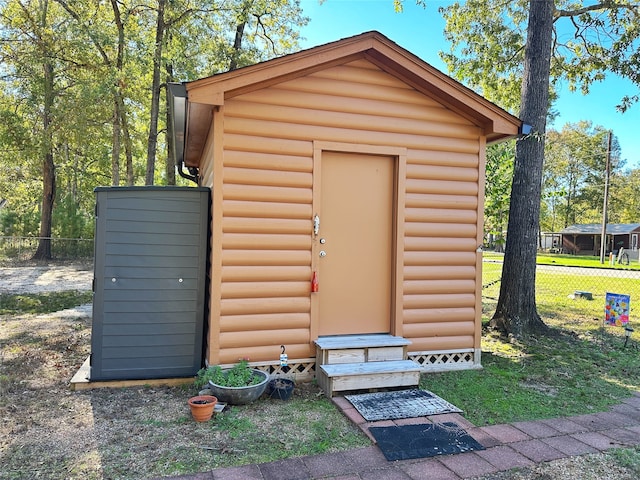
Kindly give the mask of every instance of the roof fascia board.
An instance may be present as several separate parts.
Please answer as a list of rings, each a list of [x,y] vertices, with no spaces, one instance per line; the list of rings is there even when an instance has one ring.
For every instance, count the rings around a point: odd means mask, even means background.
[[[458,113],[491,129],[485,133],[495,132],[510,135],[517,135],[521,120],[483,97],[475,92],[392,42],[381,42],[380,47],[366,55],[378,66],[384,69],[393,68],[387,59],[391,59],[396,67],[394,69],[397,75],[409,82],[416,88],[428,95],[446,103],[451,108]]]
[[[368,33],[358,36],[320,46],[232,71],[187,83],[186,86],[190,101],[215,105],[223,105],[225,97],[234,96],[247,91],[263,88],[281,82],[363,57],[363,52],[367,50],[373,46],[374,41]]]

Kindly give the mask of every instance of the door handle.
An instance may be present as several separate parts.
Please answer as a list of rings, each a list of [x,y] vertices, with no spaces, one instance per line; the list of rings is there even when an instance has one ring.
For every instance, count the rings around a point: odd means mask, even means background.
[[[328,254],[323,250],[319,252],[319,256],[322,257],[324,257]]]

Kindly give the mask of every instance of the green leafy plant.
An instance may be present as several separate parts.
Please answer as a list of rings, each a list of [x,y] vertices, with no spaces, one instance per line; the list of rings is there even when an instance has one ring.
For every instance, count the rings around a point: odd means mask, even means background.
[[[255,375],[253,370],[249,365],[247,360],[242,360],[230,369],[223,369],[217,365],[204,368],[198,371],[195,382],[196,387],[201,388],[205,387],[211,381],[217,385],[229,387],[242,387],[254,385],[260,383],[263,379],[259,376]]]

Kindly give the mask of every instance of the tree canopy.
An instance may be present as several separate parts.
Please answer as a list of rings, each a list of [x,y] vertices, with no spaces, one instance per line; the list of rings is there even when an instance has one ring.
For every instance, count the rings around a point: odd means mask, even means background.
[[[493,101],[519,115],[522,120],[532,127],[532,133],[517,140],[516,146],[503,274],[499,301],[491,325],[506,334],[523,335],[547,330],[537,312],[535,301],[535,266],[539,228],[547,118],[551,112],[558,82],[566,82],[570,88],[587,92],[591,84],[604,78],[607,72],[625,76],[640,86],[638,74],[640,61],[640,2],[544,0],[532,1],[470,0],[439,8],[446,21],[445,38],[451,42],[451,51],[442,55],[452,75]],[[629,108],[633,101],[632,97],[621,98],[621,109]]]
[[[299,48],[299,28],[307,23],[298,0],[138,0],[111,0],[107,2],[56,0],[1,0],[0,5],[0,120],[0,167],[11,175],[0,177],[0,200],[7,200],[1,211],[0,234],[79,236],[92,236],[93,189],[99,185],[174,184],[174,166],[167,163],[165,84],[169,81],[187,81],[225,71],[295,51]],[[42,245],[39,257],[50,257],[50,246]]]

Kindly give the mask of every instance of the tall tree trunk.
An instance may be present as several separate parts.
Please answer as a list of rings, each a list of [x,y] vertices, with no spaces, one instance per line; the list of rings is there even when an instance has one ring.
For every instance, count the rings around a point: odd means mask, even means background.
[[[33,256],[33,259],[48,260],[52,258],[51,238],[52,230],[52,216],[54,203],[56,192],[56,180],[51,129],[51,117],[54,100],[54,66],[46,60],[43,66],[44,74],[44,94],[43,117],[43,166],[42,170],[43,178],[43,190],[40,227],[40,238],[37,249]]]
[[[133,166],[133,149],[131,137],[128,124],[128,120],[126,108],[120,97],[120,101],[122,102],[120,110],[121,114],[121,122],[123,133],[125,149],[126,166],[127,184],[129,186],[133,186],[135,180]]]
[[[173,135],[170,134],[169,127],[172,123],[171,114],[171,109],[167,108],[166,113],[166,123],[167,127],[166,144],[167,148],[166,163],[165,169],[166,173],[167,185],[176,185],[176,166],[174,157],[172,153],[174,148],[173,141]],[[166,68],[167,73],[165,85],[175,81],[175,78],[173,74],[173,69],[172,65],[167,65]],[[169,98],[167,93],[165,90],[165,98]]]
[[[119,104],[118,101],[117,96],[114,95],[114,108],[112,124],[112,159],[111,157],[112,183],[113,186],[118,186],[120,182],[120,178],[119,167],[121,139],[120,118]]]
[[[164,14],[165,10],[166,0],[158,0],[158,6],[155,44],[155,49],[153,63],[152,97],[150,118],[145,183],[147,185],[153,185],[154,181],[155,164],[155,160],[157,148],[158,126],[160,91],[160,69],[162,61],[162,52],[164,39],[165,27]]]
[[[229,71],[232,71],[238,68],[238,62],[242,47],[242,42],[244,30],[246,25],[246,20],[237,25],[236,30],[234,41],[232,56],[230,62]],[[243,13],[243,17],[247,16],[246,15],[246,9]]]
[[[529,17],[522,89],[522,106],[520,116],[524,123],[533,126],[533,133],[517,142],[507,235],[500,294],[496,310],[490,325],[503,333],[521,336],[545,332],[548,328],[543,322],[537,312],[535,297],[536,254],[537,234],[539,227],[540,203],[531,199],[540,199],[544,156],[546,121],[549,103],[549,85],[554,13],[554,0],[531,0],[529,6]]]

